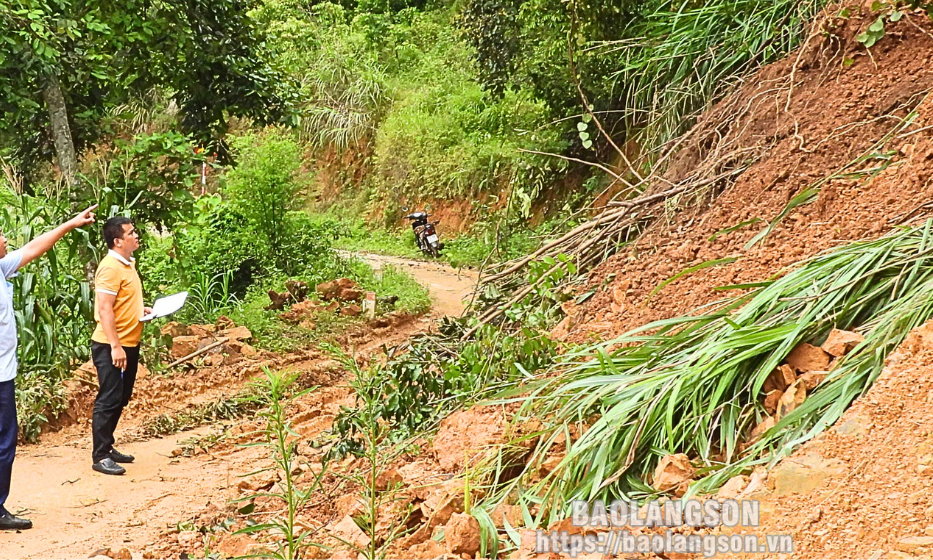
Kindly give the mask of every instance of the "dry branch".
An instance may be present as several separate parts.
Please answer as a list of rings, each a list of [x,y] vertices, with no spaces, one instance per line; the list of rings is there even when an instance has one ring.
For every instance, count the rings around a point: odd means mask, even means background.
[[[167,368],[169,369],[186,362],[211,350],[229,341],[230,338],[224,337],[211,344],[188,355],[183,357],[168,365]]]

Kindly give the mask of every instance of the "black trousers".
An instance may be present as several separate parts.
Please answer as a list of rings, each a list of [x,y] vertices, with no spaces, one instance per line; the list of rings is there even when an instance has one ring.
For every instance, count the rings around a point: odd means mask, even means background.
[[[126,369],[122,371],[113,365],[110,345],[92,341],[91,346],[92,359],[98,374],[99,389],[95,402],[92,420],[92,432],[93,438],[92,461],[97,462],[107,457],[113,449],[114,433],[124,408],[129,403],[135,383],[139,360],[139,347],[123,347],[127,357]]]
[[[7,513],[3,506],[10,492],[12,469],[16,449],[18,430],[15,396],[15,384],[14,379],[0,383],[0,515]]]

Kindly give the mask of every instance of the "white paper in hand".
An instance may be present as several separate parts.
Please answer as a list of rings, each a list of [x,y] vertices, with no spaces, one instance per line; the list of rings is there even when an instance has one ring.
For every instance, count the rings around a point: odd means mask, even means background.
[[[141,319],[142,322],[146,322],[156,318],[163,317],[170,315],[182,308],[187,298],[188,292],[185,291],[161,298],[155,301],[152,308],[152,312]]]

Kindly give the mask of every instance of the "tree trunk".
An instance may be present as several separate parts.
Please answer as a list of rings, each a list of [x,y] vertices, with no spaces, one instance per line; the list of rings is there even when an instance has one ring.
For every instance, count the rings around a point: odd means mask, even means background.
[[[75,184],[77,165],[76,154],[68,120],[68,113],[58,76],[51,72],[44,83],[43,96],[47,106],[49,114],[54,144],[61,171],[66,183],[69,188]]]

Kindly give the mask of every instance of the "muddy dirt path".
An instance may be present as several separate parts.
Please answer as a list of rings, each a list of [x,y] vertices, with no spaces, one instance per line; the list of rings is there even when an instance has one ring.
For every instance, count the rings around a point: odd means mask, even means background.
[[[464,310],[464,299],[468,302],[478,278],[477,271],[465,268],[455,269],[439,262],[410,260],[401,258],[368,253],[355,253],[341,252],[341,254],[352,255],[368,263],[377,271],[388,265],[407,272],[430,291],[432,299],[432,316],[460,316]]]
[[[134,400],[126,412],[127,421],[117,431],[117,449],[137,456],[134,464],[127,466],[127,474],[119,477],[107,476],[90,470],[90,423],[87,419],[60,432],[46,435],[40,444],[20,446],[14,468],[12,493],[6,504],[15,514],[33,519],[34,528],[20,533],[0,532],[0,558],[86,558],[109,548],[111,558],[124,548],[134,558],[151,557],[154,544],[182,528],[178,536],[199,543],[205,537],[196,531],[185,531],[184,521],[212,508],[223,509],[230,499],[240,496],[237,489],[241,476],[269,463],[266,451],[261,448],[228,447],[217,454],[203,453],[191,457],[173,456],[194,439],[219,433],[219,426],[207,426],[161,438],[143,438],[139,426],[158,412],[142,410]],[[442,265],[371,255],[360,255],[376,268],[389,264],[408,271],[430,290],[435,305],[430,316],[459,315],[463,309],[462,299],[469,296],[476,274],[459,272]],[[434,320],[422,316],[370,337],[355,350],[364,355],[384,345],[397,345],[417,333],[432,329]],[[326,357],[298,362],[287,367],[294,372],[311,372],[328,367]],[[333,387],[337,394],[348,395],[349,389],[340,389]],[[139,386],[142,391],[146,380],[140,379]]]

